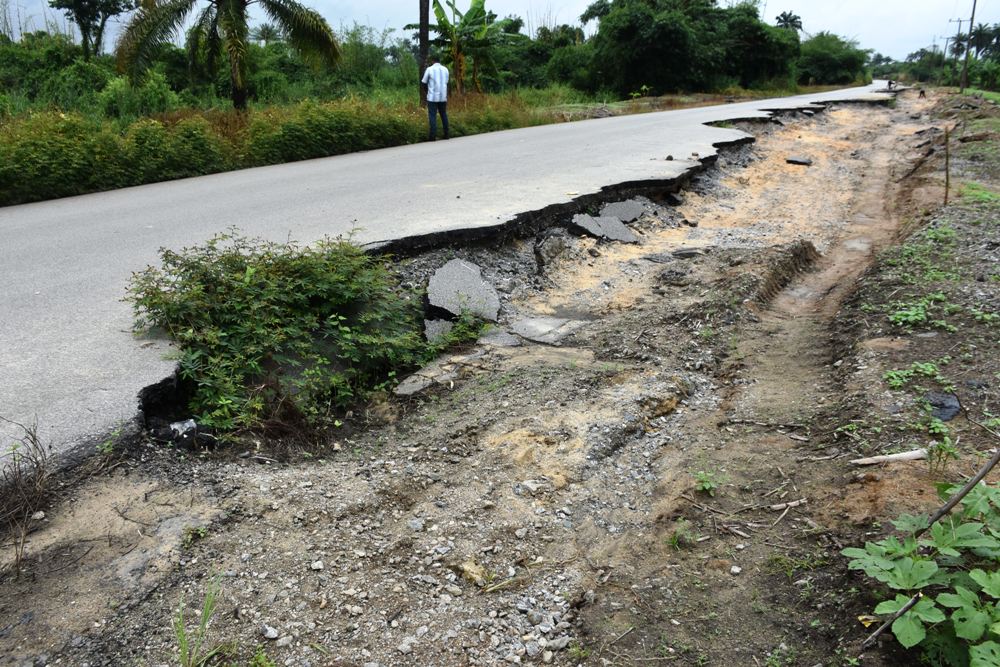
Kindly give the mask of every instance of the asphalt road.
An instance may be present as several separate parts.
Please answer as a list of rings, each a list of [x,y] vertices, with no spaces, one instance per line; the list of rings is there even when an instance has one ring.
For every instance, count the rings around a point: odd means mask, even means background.
[[[131,309],[122,299],[130,274],[158,261],[158,248],[197,244],[234,225],[249,235],[308,242],[353,231],[358,242],[384,241],[433,232],[497,225],[521,213],[564,202],[613,184],[676,177],[693,166],[689,156],[714,154],[713,144],[745,136],[737,130],[708,127],[703,123],[766,116],[762,109],[784,109],[862,97],[870,87],[821,94],[551,125],[226,173],[0,209],[0,416],[27,424],[37,420],[42,439],[60,453],[104,435],[136,414],[137,391],[168,376],[173,370],[164,341],[137,339],[131,332]],[[6,451],[16,430],[0,424],[0,452]]]

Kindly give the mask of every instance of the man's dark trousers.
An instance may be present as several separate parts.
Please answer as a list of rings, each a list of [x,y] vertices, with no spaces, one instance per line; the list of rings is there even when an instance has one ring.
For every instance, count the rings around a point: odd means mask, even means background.
[[[437,131],[437,116],[440,112],[445,139],[449,139],[449,125],[447,113],[447,102],[436,102],[428,101],[427,104],[430,130],[429,137],[431,141],[435,140]]]

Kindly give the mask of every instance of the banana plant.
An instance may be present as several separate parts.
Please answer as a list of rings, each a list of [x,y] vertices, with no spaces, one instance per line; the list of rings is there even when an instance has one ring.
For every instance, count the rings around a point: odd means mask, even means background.
[[[468,65],[471,58],[472,67],[471,78],[474,89],[478,92],[482,90],[479,74],[482,70],[495,67],[492,56],[492,50],[505,38],[501,25],[491,20],[485,8],[485,0],[472,0],[468,9],[464,12],[459,9],[454,0],[446,0],[444,5],[438,0],[433,0],[432,6],[437,23],[428,27],[439,35],[432,43],[444,51],[442,60],[452,67],[457,94],[465,93],[465,80],[468,74]],[[405,29],[413,29],[418,26],[410,24]]]

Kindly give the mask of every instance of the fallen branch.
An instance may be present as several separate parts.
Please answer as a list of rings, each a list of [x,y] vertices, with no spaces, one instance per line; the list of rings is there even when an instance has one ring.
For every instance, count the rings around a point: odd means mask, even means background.
[[[882,463],[903,461],[920,460],[927,458],[928,454],[926,447],[907,452],[856,459],[850,461],[851,465],[864,466],[873,465]]]
[[[774,511],[781,511],[797,507],[805,504],[808,502],[806,498],[803,498],[798,500],[792,501],[786,503],[782,503],[771,505],[768,508]]]
[[[723,525],[724,528],[731,533],[739,537],[746,539],[750,539],[751,537],[750,535],[734,527],[726,525]]]

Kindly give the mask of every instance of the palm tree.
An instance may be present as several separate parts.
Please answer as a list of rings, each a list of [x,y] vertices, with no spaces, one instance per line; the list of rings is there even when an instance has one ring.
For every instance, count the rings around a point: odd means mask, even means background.
[[[192,63],[203,56],[211,69],[220,55],[228,61],[233,107],[245,111],[248,99],[246,61],[249,37],[248,14],[249,0],[208,0],[208,6],[200,11],[188,33],[187,50]],[[198,0],[151,0],[148,4],[144,3],[119,38],[117,52],[118,68],[134,77],[149,66],[159,47],[175,35],[198,4]],[[333,65],[340,58],[340,50],[332,30],[321,15],[294,0],[258,0],[259,6],[285,35],[289,45],[317,64]]]
[[[801,18],[797,15],[789,11],[784,11],[776,17],[776,25],[781,28],[798,31],[802,30],[802,25]]]
[[[270,23],[263,23],[251,31],[251,38],[255,41],[265,46],[273,42],[280,42],[283,36],[279,28]]]
[[[972,45],[975,57],[979,58],[982,51],[988,47],[994,37],[992,28],[988,25],[979,22],[972,31],[971,35],[972,39]]]

